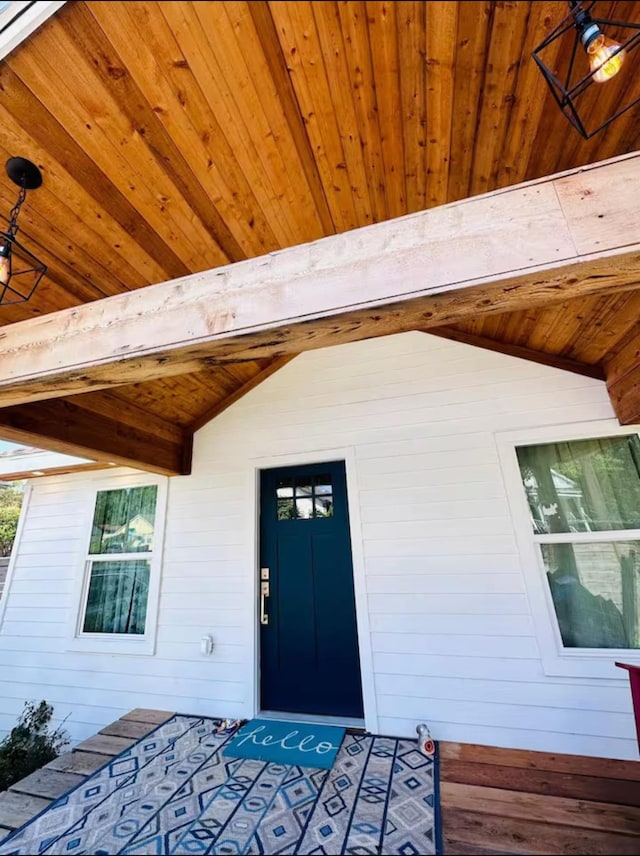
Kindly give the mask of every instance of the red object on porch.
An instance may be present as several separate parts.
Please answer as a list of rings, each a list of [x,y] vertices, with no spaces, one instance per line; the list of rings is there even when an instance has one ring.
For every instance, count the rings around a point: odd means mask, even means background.
[[[615,662],[615,666],[625,669],[629,672],[629,676],[636,728],[638,744],[640,751],[640,666]]]

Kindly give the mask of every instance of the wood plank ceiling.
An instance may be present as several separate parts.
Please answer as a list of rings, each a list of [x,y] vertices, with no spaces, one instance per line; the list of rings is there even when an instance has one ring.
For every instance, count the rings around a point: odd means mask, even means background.
[[[29,195],[20,217],[21,239],[50,266],[46,277],[29,303],[0,308],[2,325],[258,255],[635,150],[640,144],[640,111],[634,109],[589,142],[573,131],[552,101],[530,52],[567,11],[564,2],[255,2],[70,2],[0,64],[0,158],[21,155],[38,163],[44,175],[43,188]],[[440,332],[445,335],[545,360],[564,359],[564,366],[602,377],[602,366],[636,334],[640,290],[468,321]],[[169,379],[118,387],[116,391],[75,396],[73,402],[91,412],[113,414],[120,401],[134,422],[145,412],[188,433],[276,367],[256,360]],[[601,2],[600,14],[640,22],[640,2]],[[15,185],[0,176],[0,211],[8,213],[15,199]],[[612,83],[592,109],[594,118],[604,115],[618,96]],[[640,94],[640,74],[622,80],[628,94]]]

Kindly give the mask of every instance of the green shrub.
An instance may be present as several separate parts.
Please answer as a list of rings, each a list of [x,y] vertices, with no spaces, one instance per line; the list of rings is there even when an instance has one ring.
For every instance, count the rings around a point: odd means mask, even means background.
[[[32,701],[25,703],[25,707],[16,725],[0,744],[0,792],[6,790],[13,784],[35,771],[58,756],[62,747],[69,742],[66,732],[59,727],[50,732],[49,727],[54,708],[43,700],[38,704]]]
[[[0,484],[0,557],[6,557],[10,556],[17,529],[23,497],[23,491],[18,487],[11,485],[6,485]]]

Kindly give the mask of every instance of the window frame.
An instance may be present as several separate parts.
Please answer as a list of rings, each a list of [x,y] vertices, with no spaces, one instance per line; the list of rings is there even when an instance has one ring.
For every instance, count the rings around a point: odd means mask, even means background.
[[[151,474],[126,475],[113,473],[107,478],[97,478],[91,485],[86,495],[87,513],[82,522],[82,543],[75,588],[68,649],[90,653],[153,655],[155,651],[167,505],[168,478]],[[86,613],[92,563],[98,561],[125,561],[130,560],[149,560],[149,585],[145,623],[145,632],[141,634],[128,634],[85,632],[83,628]],[[153,548],[151,552],[100,554],[90,554],[92,528],[98,493],[106,491],[143,487],[157,486],[157,494],[154,527]]]
[[[523,485],[516,451],[518,447],[640,434],[640,426],[621,426],[613,419],[497,433],[496,441],[523,574],[540,652],[544,673],[549,676],[587,678],[620,678],[620,670],[614,666],[617,659],[640,666],[640,649],[602,648],[567,648],[563,644],[557,617],[546,575],[540,543],[590,543],[640,540],[640,529],[627,529],[591,532],[537,534],[533,531],[527,497]]]

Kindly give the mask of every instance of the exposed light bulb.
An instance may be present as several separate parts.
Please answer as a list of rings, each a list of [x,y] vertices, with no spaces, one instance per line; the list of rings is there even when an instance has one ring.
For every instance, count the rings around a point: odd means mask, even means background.
[[[625,52],[619,44],[601,34],[600,34],[590,42],[587,47],[588,61],[594,82],[602,83],[608,81],[619,72],[624,62]]]
[[[0,246],[0,284],[6,286],[9,282],[11,275],[11,269],[10,248],[6,245],[4,246]]]

